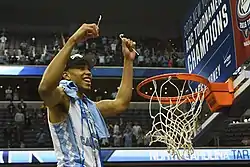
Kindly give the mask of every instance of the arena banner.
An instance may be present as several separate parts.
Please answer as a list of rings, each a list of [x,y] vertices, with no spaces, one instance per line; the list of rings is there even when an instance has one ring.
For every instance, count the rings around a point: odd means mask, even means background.
[[[199,2],[188,15],[187,19],[185,20],[183,33],[185,56],[186,70],[187,68],[188,73],[193,73],[201,75],[207,78],[212,82],[223,82],[227,80],[237,69],[236,62],[236,57],[235,50],[233,29],[231,8],[230,4],[230,0],[200,0]]]
[[[111,163],[122,162],[171,162],[188,161],[192,162],[197,161],[197,162],[208,161],[212,162],[215,161],[250,161],[250,149],[246,148],[237,148],[231,149],[195,149],[194,154],[190,156],[186,155],[184,160],[179,160],[175,155],[174,157],[169,154],[167,150],[146,149],[142,150],[127,150],[103,149],[101,153],[101,158],[103,162]],[[34,148],[33,151],[0,151],[0,164],[20,164],[43,163],[57,163],[56,158],[53,150],[47,151],[34,151]]]
[[[0,64],[0,76],[42,76],[45,70],[46,70],[46,66],[1,66]],[[154,67],[134,67],[134,77],[143,78],[166,73],[184,73],[186,69],[182,68],[166,68],[158,67],[160,68]],[[123,67],[96,67],[92,69],[92,73],[94,77],[121,77],[122,75]]]
[[[250,58],[250,0],[230,0],[231,4],[232,16],[232,20],[234,32],[234,37],[235,45],[237,66],[241,66],[246,60]]]

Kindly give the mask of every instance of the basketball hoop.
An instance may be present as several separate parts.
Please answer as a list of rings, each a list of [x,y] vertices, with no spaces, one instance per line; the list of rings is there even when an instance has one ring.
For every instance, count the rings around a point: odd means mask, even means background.
[[[233,94],[234,92],[233,83],[230,79],[227,83],[211,83],[205,78],[199,75],[194,74],[176,73],[172,74],[164,74],[151,77],[138,84],[137,89],[138,94],[146,99],[150,99],[149,106],[149,113],[152,120],[152,129],[146,134],[151,136],[151,140],[150,144],[157,142],[165,143],[169,152],[172,156],[176,156],[180,159],[187,159],[184,157],[193,155],[192,137],[193,138],[196,126],[197,119],[201,112],[203,103],[205,99],[211,111],[215,112],[222,108],[231,106],[233,101]],[[142,92],[142,88],[151,83],[153,83],[153,87],[151,95],[146,92]],[[152,105],[152,102],[158,102],[160,107],[158,112],[154,114],[151,109]],[[171,86],[171,92],[176,91],[174,96],[168,96],[168,91]],[[184,104],[188,104],[190,108],[181,108]],[[157,83],[157,82],[161,81],[159,89]],[[165,93],[163,96],[163,88],[165,88]],[[194,89],[194,85],[195,85],[198,89]],[[178,84],[174,83],[179,80]],[[179,85],[183,82],[182,86]]]

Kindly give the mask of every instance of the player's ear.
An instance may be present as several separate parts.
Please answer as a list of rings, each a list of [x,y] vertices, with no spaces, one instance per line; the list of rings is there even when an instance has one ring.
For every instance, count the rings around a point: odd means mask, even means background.
[[[70,80],[70,75],[68,71],[64,71],[62,77],[62,78],[66,80]]]

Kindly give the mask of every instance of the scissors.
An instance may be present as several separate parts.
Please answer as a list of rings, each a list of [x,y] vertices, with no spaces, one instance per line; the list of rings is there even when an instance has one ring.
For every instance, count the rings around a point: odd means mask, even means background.
[[[138,56],[139,54],[133,47],[132,49]],[[120,34],[119,37],[122,39],[124,36],[124,34]],[[135,43],[136,42],[132,43],[135,44]]]
[[[97,25],[99,27],[102,17],[102,15],[100,15],[98,20]]]

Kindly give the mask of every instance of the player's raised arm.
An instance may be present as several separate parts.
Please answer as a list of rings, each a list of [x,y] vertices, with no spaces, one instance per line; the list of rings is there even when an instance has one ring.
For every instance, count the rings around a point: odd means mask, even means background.
[[[133,61],[135,57],[136,53],[133,49],[135,44],[132,40],[126,38],[122,38],[122,50],[124,57],[124,65],[121,83],[120,88],[118,91],[116,98],[113,100],[103,100],[99,102],[97,102],[97,106],[103,115],[108,116],[115,115],[121,112],[122,112],[128,108],[132,96],[133,78]]]
[[[57,87],[61,79],[66,65],[72,50],[76,43],[80,41],[86,40],[89,38],[94,38],[99,36],[99,30],[96,24],[83,24],[69,39],[65,44],[64,46],[51,62],[44,73],[38,89],[40,95],[42,99],[48,107],[52,107],[56,105],[60,102],[61,92]]]

